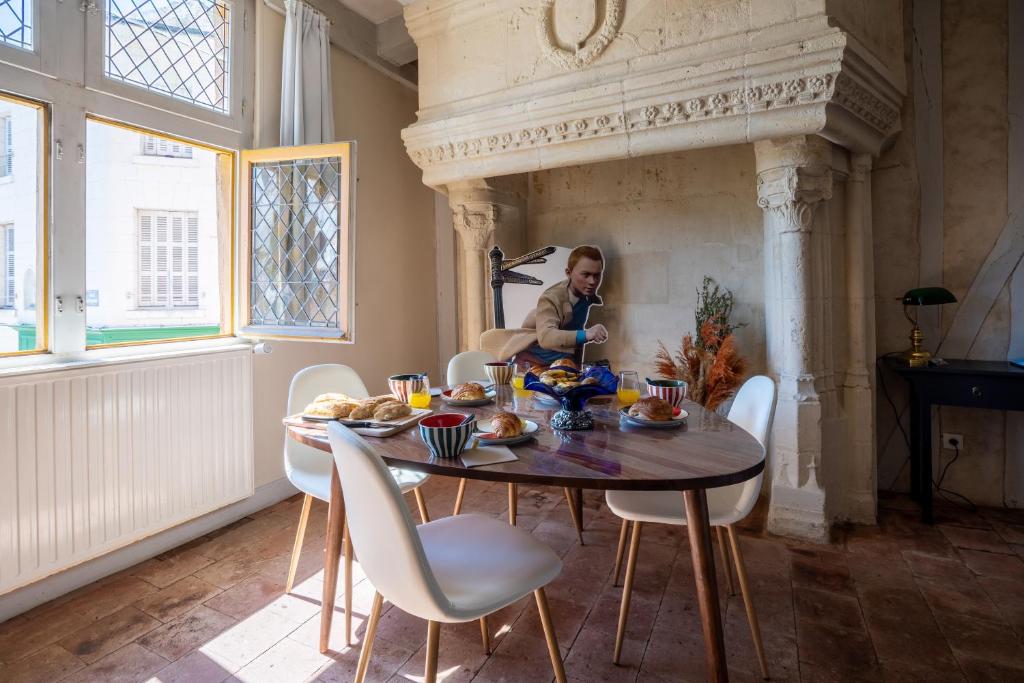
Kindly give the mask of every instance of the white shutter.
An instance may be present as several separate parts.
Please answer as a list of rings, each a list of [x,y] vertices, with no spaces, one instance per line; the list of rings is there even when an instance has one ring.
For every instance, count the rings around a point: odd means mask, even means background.
[[[5,234],[5,263],[3,264],[4,270],[4,305],[7,307],[13,307],[15,303],[15,259],[14,226],[9,224],[4,232]]]
[[[2,147],[3,151],[3,155],[0,159],[0,177],[4,177],[12,175],[13,171],[13,123],[12,118],[8,116],[3,118],[3,127],[2,125],[3,142]]]
[[[198,215],[194,213],[188,213],[186,221],[187,225],[186,260],[187,280],[186,301],[187,305],[198,306]]]
[[[139,212],[139,253],[138,264],[139,274],[137,300],[137,306],[154,306],[155,277],[154,258],[155,253],[153,239],[153,217],[151,213]]]

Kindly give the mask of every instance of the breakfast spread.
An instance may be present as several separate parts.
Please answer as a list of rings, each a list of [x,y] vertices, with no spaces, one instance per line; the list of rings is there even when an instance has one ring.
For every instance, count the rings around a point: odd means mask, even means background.
[[[473,382],[469,382],[458,385],[451,389],[450,398],[454,400],[478,400],[486,398],[486,393],[484,387],[478,383]]]
[[[629,409],[628,414],[632,417],[637,417],[645,420],[658,421],[667,421],[673,419],[674,413],[672,405],[659,397],[649,396],[637,400]]]

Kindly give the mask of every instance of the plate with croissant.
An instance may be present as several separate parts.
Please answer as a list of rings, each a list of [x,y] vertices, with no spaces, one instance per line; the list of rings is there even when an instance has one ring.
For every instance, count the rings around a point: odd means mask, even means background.
[[[482,384],[475,382],[467,382],[445,390],[441,394],[441,398],[447,403],[452,406],[460,406],[464,407],[479,406],[487,404],[491,402],[495,396],[495,392],[493,388],[488,389]]]
[[[620,415],[629,423],[644,427],[663,428],[673,428],[682,425],[688,415],[686,411],[673,406],[665,400],[652,396],[640,398],[632,406],[620,408]]]
[[[478,431],[474,434],[482,445],[511,445],[521,443],[530,440],[539,429],[538,425],[533,421],[522,419],[512,412],[503,411],[495,414],[490,421],[478,422],[477,427]]]

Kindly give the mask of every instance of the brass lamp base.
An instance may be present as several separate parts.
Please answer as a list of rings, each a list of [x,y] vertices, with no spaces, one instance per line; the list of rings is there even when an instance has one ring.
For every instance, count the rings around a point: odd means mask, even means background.
[[[909,367],[926,367],[931,357],[931,353],[922,348],[923,340],[923,335],[919,327],[915,325],[910,333],[911,349],[906,352],[905,357]]]

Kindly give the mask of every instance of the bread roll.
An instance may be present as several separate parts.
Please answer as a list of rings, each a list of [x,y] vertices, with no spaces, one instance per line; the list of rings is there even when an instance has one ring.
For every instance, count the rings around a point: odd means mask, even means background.
[[[550,365],[551,369],[560,368],[566,369],[574,371],[578,371],[578,366],[572,359],[568,358],[563,358],[555,361]]]
[[[659,421],[665,421],[673,419],[674,413],[672,405],[666,401],[658,397],[648,396],[640,399],[631,406],[628,412],[630,416],[637,417],[648,420]]]
[[[411,415],[412,409],[408,404],[397,401],[392,402],[384,403],[377,407],[373,415],[374,421],[390,421]]]
[[[360,402],[348,415],[349,419],[356,420],[364,420],[372,418],[378,407],[386,403],[397,401],[392,395],[385,395],[366,399]]]

